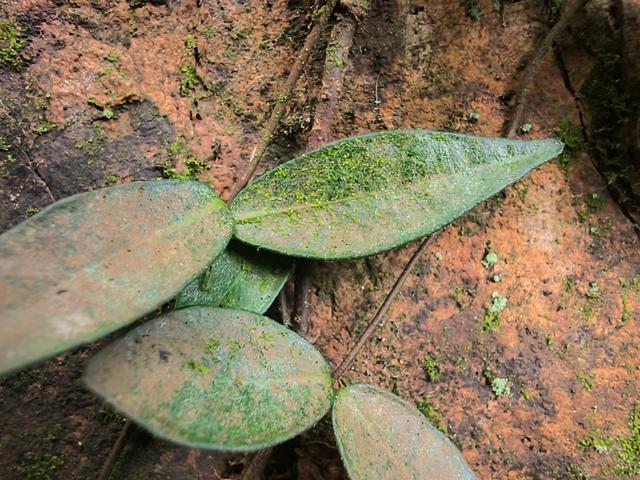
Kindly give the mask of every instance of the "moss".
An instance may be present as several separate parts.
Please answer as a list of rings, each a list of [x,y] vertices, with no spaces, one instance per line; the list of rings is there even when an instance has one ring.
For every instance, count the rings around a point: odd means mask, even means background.
[[[591,300],[587,300],[582,306],[580,309],[581,315],[583,320],[588,321],[592,319],[594,311],[594,304]]]
[[[205,38],[206,39],[212,39],[215,34],[215,29],[211,26],[206,26],[203,31],[203,35]]]
[[[323,5],[323,6],[317,9],[313,12],[312,17],[313,21],[317,21],[320,17],[328,12],[328,9],[326,5]]]
[[[440,162],[431,160],[443,156],[442,150],[429,140],[448,140],[444,135],[436,133],[418,139],[410,132],[387,132],[373,136],[356,137],[349,140],[330,144],[305,156],[304,163],[300,163],[290,181],[284,182],[273,181],[282,167],[274,170],[272,174],[253,184],[251,189],[260,193],[269,194],[269,198],[277,198],[283,203],[323,203],[337,201],[354,195],[383,190],[391,184],[399,187],[429,176],[451,172],[455,167],[456,158],[442,158]],[[464,147],[470,151],[475,147],[470,143]],[[471,160],[481,162],[480,158]]]
[[[104,132],[99,127],[94,124],[94,132],[92,136],[85,140],[78,141],[73,145],[76,149],[85,151],[88,157],[92,157],[96,156],[104,144],[105,138]]]
[[[594,192],[585,196],[583,199],[589,213],[593,214],[599,212],[603,209],[604,205],[604,200],[599,194]]]
[[[618,439],[620,448],[618,452],[618,462],[614,468],[615,473],[619,475],[626,475],[633,476],[640,475],[640,400],[635,402],[634,406],[630,414],[628,423],[630,430],[630,434]]]
[[[234,199],[232,206],[240,240],[253,244],[258,236],[272,248],[277,243],[281,251],[319,258],[346,258],[375,253],[425,235],[442,227],[482,198],[490,197],[513,177],[519,177],[550,154],[561,150],[558,141],[522,142],[510,140],[487,140],[469,136],[421,131],[394,131],[355,137],[332,143],[306,154],[271,171],[250,185]],[[281,232],[292,232],[301,227],[305,229],[297,245]],[[288,170],[286,178],[277,177],[282,170]],[[484,175],[488,182],[479,182],[479,175]],[[367,234],[370,238],[368,242],[361,242]],[[354,237],[345,232],[359,232]],[[289,212],[298,212],[294,218]]]
[[[105,175],[103,181],[104,179],[105,184],[109,185],[113,185],[118,183],[120,179],[119,178],[117,175],[113,174],[108,174],[110,175]]]
[[[427,378],[428,382],[437,382],[440,378],[440,372],[439,365],[437,359],[428,353],[423,356],[422,366]]]
[[[595,375],[590,372],[577,372],[576,376],[582,386],[583,390],[590,391],[593,387],[595,379]]]
[[[549,346],[550,350],[554,345],[554,341],[552,335],[549,333],[545,333],[544,336],[545,342],[548,348]]]
[[[287,89],[279,95],[277,99],[277,103],[285,103],[290,99],[292,94],[290,90],[288,89]]]
[[[615,439],[604,437],[598,432],[594,432],[596,433],[589,435],[584,438],[578,443],[579,447],[587,449],[594,449],[597,453],[602,454],[606,453],[613,444]]]
[[[591,477],[586,474],[578,465],[574,464],[570,464],[567,468],[566,470],[568,475],[572,478],[579,480],[591,480]]]
[[[196,360],[190,360],[182,364],[182,368],[186,369],[191,370],[199,374],[204,375],[209,372],[210,368],[201,362]]]
[[[166,164],[162,166],[162,174],[164,178],[182,180],[195,180],[198,174],[202,172],[207,168],[207,164],[193,155],[186,142],[186,138],[180,137],[174,142],[166,145],[167,151],[169,156],[169,160]],[[181,161],[183,167],[179,171],[175,165]]]
[[[105,60],[106,60],[111,63],[116,63],[118,60],[118,53],[115,51],[111,51],[105,56]]]
[[[565,277],[563,280],[564,293],[567,297],[573,294],[575,287],[575,281],[573,278],[569,277]]]
[[[459,370],[461,371],[465,371],[467,369],[467,365],[465,359],[461,356],[457,356],[455,360],[454,366]]]
[[[196,179],[197,175],[205,169],[206,164],[201,161],[194,156],[191,155],[184,160],[184,165],[182,171],[178,171],[176,167],[169,165],[165,165],[162,170],[162,174],[164,178],[182,180],[192,180]]]
[[[622,308],[621,321],[625,322],[631,319],[633,315],[633,310],[630,305],[629,297],[626,291],[623,291],[621,295],[622,304]]]
[[[472,110],[467,113],[467,120],[471,123],[476,123],[480,121],[481,117],[480,113],[474,110]]]
[[[463,7],[464,5],[466,15],[471,18],[477,21],[481,20],[481,16],[480,8],[478,0],[463,0]]]
[[[53,454],[45,452],[27,452],[23,459],[17,467],[17,469],[23,476],[27,480],[52,480],[59,478],[58,473],[60,469],[64,464],[65,460],[64,454]]]
[[[31,130],[35,133],[39,135],[46,133],[58,127],[57,126],[57,125],[51,122],[50,122],[43,118],[41,118],[38,124]]]
[[[251,32],[251,28],[242,27],[244,28],[238,28],[234,30],[230,33],[230,38],[234,41],[238,42],[244,40],[249,36]]]
[[[464,304],[463,305],[462,297],[464,290],[462,287],[456,287],[454,291],[454,299],[458,308],[462,308]]]
[[[31,216],[39,212],[41,210],[38,208],[33,206],[29,206],[26,210],[26,214],[27,216]]]
[[[566,172],[574,162],[577,157],[577,154],[584,149],[584,139],[582,127],[567,118],[563,118],[559,123],[554,132],[559,139],[565,144],[565,149],[559,157],[558,159],[558,163],[561,169]]]
[[[343,68],[345,65],[345,60],[337,54],[337,49],[341,46],[337,43],[333,42],[329,44],[326,50],[326,60],[331,63],[338,68]]]
[[[200,82],[200,78],[197,73],[194,67],[188,65],[184,65],[180,67],[180,93],[184,96],[188,96],[195,88]]]
[[[184,45],[187,50],[192,51],[196,49],[196,43],[194,38],[191,34],[184,36]]]
[[[14,22],[7,20],[0,20],[0,64],[13,69],[18,69],[22,63],[20,52],[26,43],[22,36],[23,27],[18,22]]]
[[[10,150],[10,145],[7,140],[4,136],[0,134],[0,151],[3,152],[9,152]]]
[[[425,396],[423,399],[417,400],[415,402],[416,407],[427,419],[431,424],[443,433],[447,435],[448,431],[446,424],[445,424],[443,415],[439,411],[433,404],[429,396]]]
[[[219,352],[221,344],[219,340],[213,339],[209,339],[206,344],[206,348],[205,349],[207,353],[215,354]]]

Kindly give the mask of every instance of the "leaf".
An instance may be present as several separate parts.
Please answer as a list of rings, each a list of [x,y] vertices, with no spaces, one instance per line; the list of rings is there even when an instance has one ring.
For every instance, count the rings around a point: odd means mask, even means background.
[[[88,387],[102,397],[116,409],[157,435],[174,442],[193,447],[233,451],[251,451],[280,443],[309,428],[328,411],[332,394],[330,369],[323,357],[311,344],[287,328],[265,317],[245,311],[202,307],[192,307],[171,312],[130,332],[123,338],[109,345],[90,361],[84,380]]]
[[[156,181],[123,184],[104,189],[83,193],[61,200],[0,236],[0,375],[103,336],[137,319],[171,299],[224,249],[231,235],[231,223],[226,206],[208,186],[196,182]]]
[[[240,309],[262,314],[268,309],[286,281],[294,263],[290,259],[264,250],[258,251],[248,246],[238,243],[231,243],[223,253],[218,256],[208,270],[191,282],[181,291],[176,300],[175,308],[183,308],[191,306],[203,306],[222,307]]]
[[[476,478],[459,451],[452,442],[427,420],[413,405],[386,391],[370,385],[356,384],[339,391],[333,407],[333,426],[343,461],[352,480],[386,479],[395,480],[432,480],[471,480]]]
[[[421,130],[408,130],[379,133],[354,137],[335,142],[308,153],[269,172],[241,192],[231,206],[236,223],[235,236],[243,242],[289,255],[322,259],[354,258],[373,254],[390,249],[438,230],[478,203],[516,181],[532,169],[559,154],[563,144],[555,139],[526,141],[478,137],[449,133],[439,133]]]

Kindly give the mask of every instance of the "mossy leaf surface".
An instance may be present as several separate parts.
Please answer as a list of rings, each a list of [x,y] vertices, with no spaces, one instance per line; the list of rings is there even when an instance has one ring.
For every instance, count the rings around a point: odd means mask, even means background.
[[[278,255],[265,250],[257,250],[247,245],[232,242],[223,253],[219,255],[205,272],[191,282],[181,291],[176,300],[175,308],[183,308],[191,306],[204,306],[221,307],[245,310],[261,314],[268,309],[286,281],[294,263],[291,258]]]
[[[191,447],[233,451],[251,451],[280,443],[309,428],[329,410],[332,395],[329,365],[319,352],[304,339],[285,327],[265,317],[245,311],[204,307],[192,307],[173,311],[131,331],[123,338],[107,346],[90,361],[84,379],[89,388],[101,396],[117,410],[161,437]]]
[[[356,384],[339,391],[333,407],[333,426],[343,461],[352,480],[386,479],[391,480],[475,480],[475,476],[454,444],[425,418],[414,406],[385,390],[370,385]]]
[[[124,184],[80,194],[59,201],[0,236],[0,375],[105,335],[137,319],[171,299],[224,249],[231,236],[232,222],[226,206],[210,188],[197,182],[159,181]]]
[[[390,249],[433,232],[446,225],[478,203],[518,180],[533,168],[558,155],[562,150],[562,143],[554,139],[525,141],[491,138],[417,130],[406,130],[364,135],[337,141],[305,154],[267,173],[241,192],[233,202],[231,207],[236,222],[235,235],[241,241],[289,255],[322,259],[357,258]]]

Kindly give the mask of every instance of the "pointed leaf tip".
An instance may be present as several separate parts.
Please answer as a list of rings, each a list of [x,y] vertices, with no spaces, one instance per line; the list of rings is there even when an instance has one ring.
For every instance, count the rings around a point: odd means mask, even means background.
[[[432,425],[427,420],[414,406],[385,390],[369,385],[356,384],[339,391],[332,410],[334,432],[346,468],[352,480],[434,480],[476,480],[475,476],[454,444]]]
[[[478,203],[519,179],[532,169],[562,152],[562,143],[555,139],[525,141],[416,130],[386,132],[353,137],[329,144],[289,162],[267,173],[240,193],[231,206],[236,223],[235,236],[244,242],[288,255],[324,259],[354,258],[373,254],[390,249],[438,230]]]
[[[88,387],[125,415],[157,435],[174,442],[191,447],[233,451],[252,451],[280,443],[311,427],[329,410],[332,391],[329,365],[319,352],[304,339],[285,327],[265,317],[245,311],[199,307],[192,307],[174,311],[138,327],[106,347],[90,360],[84,379]]]
[[[211,262],[225,247],[231,235],[232,223],[226,206],[209,187],[201,183],[167,180],[124,184],[79,194],[59,201],[0,236],[0,375],[17,369],[105,335],[137,319],[168,301]]]

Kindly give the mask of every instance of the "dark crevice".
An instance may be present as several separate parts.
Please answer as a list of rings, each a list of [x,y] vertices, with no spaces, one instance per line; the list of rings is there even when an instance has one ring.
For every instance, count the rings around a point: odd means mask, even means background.
[[[628,207],[626,203],[622,201],[620,191],[614,187],[607,177],[606,173],[595,159],[597,152],[596,146],[590,137],[589,130],[586,119],[579,96],[571,81],[570,75],[559,45],[554,44],[553,48],[556,61],[562,77],[565,87],[572,97],[574,101],[579,118],[583,137],[590,151],[589,157],[595,169],[605,184],[608,192],[619,208],[622,213],[632,225],[639,240],[640,240],[640,227]]]
[[[30,170],[34,173],[39,180],[52,201],[53,203],[57,200],[47,182],[43,176],[35,165],[30,156],[28,152],[22,149],[22,153],[25,157],[27,159]]]
[[[565,87],[574,100],[580,123],[583,137],[586,142],[590,143],[589,133],[586,122],[585,115],[581,101],[578,94],[572,84],[570,76],[560,48],[558,44],[554,42],[553,47],[554,55]]]

